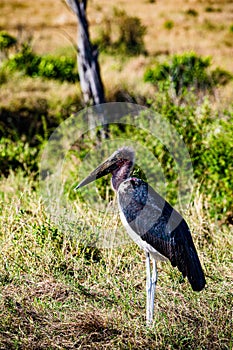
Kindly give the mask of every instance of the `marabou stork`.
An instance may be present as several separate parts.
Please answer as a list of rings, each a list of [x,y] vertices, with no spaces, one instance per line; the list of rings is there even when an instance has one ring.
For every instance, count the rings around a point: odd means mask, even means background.
[[[142,180],[134,177],[129,177],[134,164],[135,154],[131,148],[126,147],[122,147],[115,152],[84,179],[75,189],[77,189],[110,173],[113,175],[111,180],[113,189],[117,192],[117,197],[121,220],[129,235],[146,253],[146,266],[147,278],[146,282],[147,298],[147,324],[152,323],[154,308],[154,297],[157,280],[157,275],[156,260],[170,260],[173,267],[177,266],[182,273],[183,277],[187,277],[194,291],[201,291],[204,287],[206,282],[200,262],[187,223],[177,211],[157,193],[153,189],[151,186]],[[150,256],[152,257],[153,267],[152,275],[150,269]]]

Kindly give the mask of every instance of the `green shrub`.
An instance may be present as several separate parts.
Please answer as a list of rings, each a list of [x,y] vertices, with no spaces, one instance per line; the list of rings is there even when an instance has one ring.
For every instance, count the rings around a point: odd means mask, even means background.
[[[27,173],[32,172],[36,172],[38,169],[37,158],[39,151],[39,149],[35,147],[30,147],[29,144],[24,142],[20,140],[16,141],[11,140],[3,137],[0,141],[0,158],[1,170],[0,175],[8,176],[10,170],[14,171],[18,169],[22,169]]]
[[[170,30],[174,27],[174,22],[171,20],[166,20],[164,23],[164,28]]]
[[[224,85],[228,83],[229,81],[233,79],[233,75],[229,72],[225,70],[220,68],[221,67],[217,67],[216,69],[211,72],[211,76],[213,80],[214,85]]]
[[[233,183],[233,179],[232,175],[233,171],[233,159],[232,155],[233,145],[233,112],[228,121],[224,120],[216,121],[211,127],[211,132],[209,132],[209,137],[204,141],[205,147],[204,152],[200,155],[199,166],[196,170],[198,177],[204,179],[204,185],[210,201],[212,205],[211,208],[211,212],[214,216],[215,212],[221,213],[225,213],[232,208],[233,202],[232,195]]]
[[[105,16],[102,21],[100,29],[98,38],[94,41],[94,45],[99,46],[97,47],[101,50],[105,50],[112,45],[112,23],[109,17]]]
[[[134,16],[130,16],[123,10],[117,9],[119,8],[114,8],[113,14],[111,18],[105,16],[104,20],[101,24],[101,28],[100,33],[98,39],[94,42],[103,50],[108,50],[113,53],[119,53],[129,55],[136,55],[142,53],[146,53],[144,42],[144,37],[146,33],[146,27],[142,24],[140,19]]]
[[[12,47],[17,43],[17,39],[8,33],[4,31],[1,31],[0,34],[0,50],[3,51],[7,50]]]
[[[6,63],[6,67],[13,71],[17,71],[16,70],[25,72],[26,75],[32,76],[36,76],[38,72],[38,67],[42,58],[38,55],[36,55],[28,45],[22,45],[21,51],[17,53],[10,58]]]
[[[145,51],[144,40],[144,36],[146,32],[146,27],[141,24],[141,20],[137,17],[128,16],[125,11],[119,11],[116,15],[118,23],[119,29],[119,37],[116,43],[116,45],[123,51],[130,54],[137,54],[141,53]]]
[[[175,55],[170,58],[169,61],[165,61],[164,63],[159,63],[155,66],[147,69],[144,76],[144,80],[153,84],[157,84],[162,81],[162,87],[166,87],[169,86],[173,87],[177,95],[182,93],[188,89],[203,90],[211,89],[214,85],[228,82],[231,77],[231,74],[224,71],[219,68],[211,73],[207,71],[210,66],[211,61],[209,57],[199,57],[196,53],[190,52],[192,53],[185,53],[181,55]]]
[[[233,203],[232,191],[233,185],[233,179],[232,175],[233,169],[233,159],[232,155],[233,143],[233,115],[232,111],[226,111],[225,115],[214,112],[208,99],[204,99],[201,105],[196,94],[185,94],[182,105],[175,104],[169,94],[159,92],[156,96],[153,108],[171,123],[182,137],[185,144],[188,149],[191,159],[195,178],[208,199],[209,210],[212,216],[220,216],[231,210]],[[167,155],[165,149],[159,148],[159,160],[163,167],[164,172],[173,188],[175,178],[173,172],[172,158]]]
[[[0,86],[8,81],[9,77],[9,72],[5,71],[7,70],[5,69],[0,68]]]
[[[61,81],[65,81],[74,82],[78,79],[78,75],[76,71],[76,60],[73,58],[63,56],[59,57],[55,57],[50,55],[41,56],[34,53],[31,48],[27,45],[23,45],[21,51],[13,56],[12,58],[7,61],[6,66],[12,70],[19,70],[25,72],[25,74],[34,77],[38,76],[47,78],[48,79],[56,79]]]
[[[188,9],[185,13],[190,16],[197,17],[198,16],[198,12],[194,9]]]
[[[50,55],[48,55],[41,58],[38,68],[38,76],[45,77],[51,79],[55,79],[63,81],[75,82],[78,78],[78,74],[75,72],[76,66],[76,62],[77,61],[72,58],[63,56],[59,57],[54,57]]]
[[[215,8],[211,6],[207,6],[205,9],[206,12],[222,12],[222,9],[220,8]]]

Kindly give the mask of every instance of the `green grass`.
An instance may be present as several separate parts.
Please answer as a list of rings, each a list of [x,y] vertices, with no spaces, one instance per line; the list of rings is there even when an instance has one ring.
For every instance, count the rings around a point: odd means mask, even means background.
[[[62,231],[48,220],[36,183],[20,171],[16,173],[11,172],[8,178],[2,178],[0,185],[1,206],[0,261],[0,281],[1,285],[0,308],[0,339],[1,349],[141,349],[149,348],[169,349],[230,349],[232,345],[232,267],[231,252],[233,243],[231,227],[221,226],[210,219],[205,209],[205,198],[197,191],[195,200],[186,216],[193,232],[193,236],[206,273],[207,287],[200,293],[193,293],[187,281],[182,280],[179,272],[167,263],[159,264],[159,279],[155,305],[155,319],[152,328],[145,327],[145,273],[143,252],[133,243],[114,249],[99,249],[83,245],[77,229],[77,236],[71,236],[68,232]],[[80,218],[91,232],[98,219],[98,213],[83,209],[83,214]]]

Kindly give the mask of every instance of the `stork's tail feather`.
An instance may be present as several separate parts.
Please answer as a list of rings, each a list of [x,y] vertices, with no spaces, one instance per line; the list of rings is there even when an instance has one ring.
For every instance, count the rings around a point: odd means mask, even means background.
[[[190,249],[190,253],[187,266],[187,277],[194,291],[201,291],[204,287],[206,283],[203,271],[197,254],[196,251],[191,248]]]

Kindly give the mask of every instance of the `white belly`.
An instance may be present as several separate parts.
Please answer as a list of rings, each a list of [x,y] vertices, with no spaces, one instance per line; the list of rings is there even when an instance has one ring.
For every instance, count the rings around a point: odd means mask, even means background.
[[[134,242],[141,248],[146,252],[149,252],[152,257],[156,260],[166,261],[168,259],[165,257],[161,254],[149,244],[145,241],[141,239],[140,235],[139,235],[134,231],[132,229],[126,220],[126,219],[122,211],[120,211],[120,217],[123,225],[126,229],[129,235]]]

